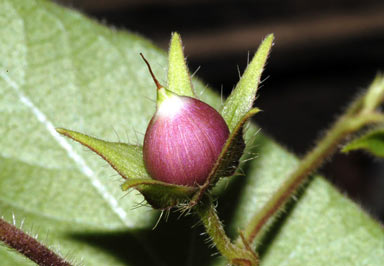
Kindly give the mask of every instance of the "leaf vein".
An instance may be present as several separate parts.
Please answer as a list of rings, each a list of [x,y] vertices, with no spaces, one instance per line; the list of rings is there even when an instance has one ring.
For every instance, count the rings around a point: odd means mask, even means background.
[[[28,107],[33,114],[40,123],[42,123],[50,134],[62,148],[66,151],[68,155],[75,163],[80,170],[88,179],[92,185],[96,190],[108,204],[113,212],[117,215],[124,225],[130,228],[134,226],[132,222],[130,222],[126,219],[127,215],[126,211],[120,206],[116,198],[111,194],[109,192],[99,179],[92,169],[88,166],[84,159],[72,148],[71,144],[57,133],[51,121],[49,121],[46,115],[22,92],[17,83],[10,78],[6,73],[0,71],[0,76],[16,93],[21,103]]]

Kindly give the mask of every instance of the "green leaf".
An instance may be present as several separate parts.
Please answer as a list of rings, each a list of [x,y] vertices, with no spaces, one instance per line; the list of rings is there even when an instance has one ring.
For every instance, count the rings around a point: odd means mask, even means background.
[[[367,214],[360,207],[334,188],[330,183],[320,176],[315,176],[311,182],[303,189],[301,195],[289,204],[288,208],[279,218],[275,218],[275,222],[269,222],[258,240],[257,250],[260,252],[262,265],[377,265],[381,265],[384,258],[384,228]],[[243,177],[239,176],[227,189],[226,193],[220,200],[221,204],[227,204],[221,208],[232,212],[231,222],[228,229],[231,235],[237,235],[239,229],[244,228],[254,213],[259,211],[298,163],[298,159],[275,143],[260,134],[254,136],[256,129],[248,130],[249,137],[253,136],[255,147],[252,151],[257,154],[257,158],[245,166],[246,171]],[[236,207],[232,209],[233,202],[236,202]],[[219,261],[214,265],[222,265]]]
[[[143,132],[155,108],[152,102],[145,97],[156,96],[146,68],[139,55],[139,51],[155,56],[154,65],[166,65],[165,55],[147,41],[140,39],[134,35],[110,30],[91,21],[76,12],[65,9],[46,1],[7,1],[0,1],[0,130],[2,137],[0,141],[0,214],[11,222],[13,213],[18,224],[23,220],[25,229],[42,236],[43,241],[53,246],[54,250],[71,257],[79,264],[90,265],[122,265],[131,264],[107,250],[101,252],[98,246],[73,237],[73,235],[89,233],[98,234],[123,230],[134,235],[134,231],[152,227],[158,214],[147,207],[135,208],[144,198],[136,193],[125,193],[121,191],[119,178],[114,177],[115,172],[80,146],[63,138],[54,129],[55,125],[83,130],[106,139],[116,139],[114,131],[121,137],[140,142],[142,137],[136,131]],[[125,249],[134,246],[143,248],[143,244],[134,237],[131,242],[126,244]],[[153,264],[151,253],[145,252],[148,264]],[[9,251],[1,247],[1,254]],[[21,265],[16,261],[7,265]]]
[[[347,153],[354,150],[361,149],[365,150],[371,153],[376,156],[384,158],[384,128],[382,127],[380,128],[376,128],[357,138],[352,141],[345,146],[343,147],[342,152]]]
[[[41,241],[79,265],[213,265],[211,253],[200,234],[203,228],[191,226],[197,221],[188,217],[178,219],[170,217],[168,222],[160,221],[157,229],[152,230],[158,213],[146,207],[135,208],[144,198],[138,193],[121,192],[119,177],[105,162],[79,145],[60,136],[53,128],[58,127],[69,128],[111,141],[116,140],[115,130],[123,142],[141,145],[146,127],[155,110],[155,104],[147,98],[156,99],[153,82],[138,53],[143,52],[159,74],[167,64],[166,54],[149,42],[129,33],[109,29],[94,22],[74,11],[65,9],[46,1],[36,0],[1,0],[0,5],[0,130],[0,215],[12,223],[14,213],[17,226],[24,220],[23,227],[29,233],[38,234]],[[264,241],[263,265],[381,265],[384,257],[383,228],[353,203],[320,177],[316,177],[291,211],[270,230],[268,241]],[[243,226],[249,217],[260,208],[297,162],[295,157],[259,133],[255,141],[257,158],[244,166],[245,175],[222,180],[228,184],[219,203],[219,214],[234,233]],[[30,265],[31,263],[14,252],[0,245],[0,262],[5,265]],[[213,106],[220,106],[220,98],[210,90],[204,90],[203,99]],[[205,89],[196,79],[193,86],[198,94]],[[248,131],[250,138],[254,132]]]
[[[194,92],[192,86],[188,68],[187,68],[184,56],[182,42],[179,33],[173,33],[170,44],[168,59],[169,60],[168,65],[168,89],[180,95],[188,96],[190,97],[194,97]]]
[[[243,75],[233,91],[224,104],[221,113],[225,120],[231,132],[236,126],[245,114],[251,109],[256,96],[257,91],[262,73],[267,59],[272,46],[274,38],[273,34],[269,34],[263,41],[257,51],[255,55],[250,63],[247,67]]]

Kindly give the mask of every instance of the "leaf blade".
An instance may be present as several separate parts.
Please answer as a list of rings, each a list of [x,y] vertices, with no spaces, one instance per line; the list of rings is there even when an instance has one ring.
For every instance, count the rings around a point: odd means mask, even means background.
[[[348,153],[351,151],[361,149],[365,150],[369,152],[373,155],[379,157],[384,158],[384,127],[379,127],[381,128],[377,128],[373,129],[359,137],[353,140],[343,147],[341,151],[344,153]]]
[[[329,263],[333,265],[380,265],[379,261],[383,258],[384,254],[382,250],[383,244],[380,239],[384,238],[384,228],[376,221],[370,217],[358,206],[335,189],[330,183],[320,176],[316,176],[310,184],[303,190],[303,194],[294,200],[289,209],[281,214],[280,218],[275,217],[270,221],[257,240],[257,249],[261,254],[262,265],[322,265]],[[274,142],[258,133],[254,142],[256,147],[251,150],[259,156],[251,163],[247,163],[245,177],[240,177],[242,184],[241,189],[237,188],[237,196],[235,199],[231,187],[227,188],[229,200],[225,194],[220,202],[230,204],[234,201],[238,202],[237,208],[232,208],[234,215],[229,226],[230,235],[236,236],[241,228],[245,227],[253,214],[259,211],[277,189],[284,181],[286,176],[295,169],[298,162],[297,158]],[[248,132],[248,139],[258,131],[254,128]],[[358,258],[355,252],[362,255],[365,259]],[[351,234],[357,230],[361,230],[359,234]],[[230,206],[223,206],[224,209]]]
[[[1,19],[0,40],[1,75],[0,79],[1,125],[0,130],[3,136],[0,142],[1,150],[1,171],[0,175],[1,187],[1,214],[12,222],[12,212],[18,220],[24,219],[27,230],[34,225],[45,225],[32,233],[46,235],[49,230],[53,243],[60,244],[64,253],[72,250],[73,257],[84,258],[84,264],[97,265],[126,265],[107,252],[103,255],[92,245],[87,246],[67,238],[66,235],[73,231],[104,230],[151,227],[155,213],[145,208],[134,210],[137,201],[143,200],[141,196],[129,195],[122,200],[123,195],[117,183],[110,178],[111,171],[103,167],[98,160],[91,159],[83,150],[69,144],[70,148],[83,160],[99,181],[87,177],[76,160],[70,158],[68,154],[48,128],[52,128],[54,124],[62,124],[75,129],[87,119],[93,126],[88,127],[97,135],[105,136],[117,120],[130,122],[126,114],[140,112],[143,116],[133,124],[144,129],[146,122],[144,116],[151,117],[150,107],[143,111],[140,106],[124,106],[116,100],[116,93],[126,99],[136,99],[141,97],[139,92],[147,92],[144,82],[138,84],[139,88],[130,98],[126,96],[126,85],[131,83],[137,76],[130,75],[122,79],[116,79],[129,64],[120,59],[117,44],[104,41],[112,38],[111,31],[92,22],[75,12],[71,12],[46,1],[1,1],[0,6]],[[114,212],[94,186],[93,182],[100,184],[122,209],[130,213],[123,220]],[[142,52],[143,47],[153,52],[147,42],[125,33],[124,42],[121,38],[118,46],[131,48],[134,42]],[[106,105],[112,98],[116,109],[125,110],[118,115],[107,115],[99,112],[98,108]],[[113,95],[109,93],[102,97],[88,97],[91,91],[93,96],[102,95],[111,79],[116,81],[112,84],[118,88]],[[61,223],[63,219],[68,222],[80,222],[79,226],[75,225],[63,227]],[[104,58],[102,51],[111,56],[102,64],[92,65]],[[72,52],[90,41],[92,45],[85,49]],[[136,137],[132,129],[128,135],[131,139]],[[114,64],[115,74],[109,71]],[[53,78],[43,78],[47,75]]]

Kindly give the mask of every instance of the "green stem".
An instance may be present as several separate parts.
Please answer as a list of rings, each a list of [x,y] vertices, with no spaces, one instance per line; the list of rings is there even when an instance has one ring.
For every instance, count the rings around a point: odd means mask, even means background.
[[[205,227],[206,231],[217,248],[222,255],[227,258],[229,262],[233,265],[250,266],[255,266],[259,265],[258,257],[255,252],[251,250],[244,245],[244,249],[233,244],[226,234],[211,199],[207,197],[200,201],[198,205],[194,207],[195,212],[198,214]]]
[[[278,212],[298,189],[307,180],[309,175],[317,169],[323,162],[327,158],[334,154],[338,148],[338,145],[349,135],[367,125],[372,123],[383,122],[384,118],[383,114],[375,112],[372,108],[372,103],[368,108],[364,103],[366,96],[363,96],[353,103],[343,116],[340,117],[334,125],[320,141],[313,150],[308,153],[301,161],[296,169],[273,195],[271,199],[265,204],[261,210],[252,217],[250,222],[244,231],[244,236],[247,242],[252,244],[263,227],[272,216]],[[238,246],[243,246],[240,237],[237,241]],[[377,102],[374,106],[378,106]]]

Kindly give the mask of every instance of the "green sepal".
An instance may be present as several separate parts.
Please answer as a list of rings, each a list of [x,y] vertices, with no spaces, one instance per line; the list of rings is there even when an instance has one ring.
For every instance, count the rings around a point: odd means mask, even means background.
[[[192,86],[191,80],[184,56],[182,42],[179,34],[175,32],[172,36],[170,44],[168,59],[168,89],[173,92],[178,94],[184,96],[194,97],[195,95]]]
[[[221,114],[226,122],[231,133],[241,120],[252,107],[254,102],[262,73],[274,40],[274,35],[270,34],[263,40],[251,62],[250,62],[241,78],[232,92],[225,102],[221,111]]]
[[[151,179],[135,179],[127,179],[121,186],[124,191],[129,189],[134,188],[141,192],[146,200],[153,208],[162,210],[171,208],[180,204],[189,202],[198,189],[197,187],[184,186],[171,184]]]
[[[122,177],[126,179],[131,178],[150,178],[144,166],[143,157],[142,146],[133,145],[117,142],[110,142],[98,139],[78,132],[66,129],[60,128],[55,129],[57,132],[74,140],[85,146],[95,152],[111,165]]]
[[[150,178],[144,166],[142,147],[118,142],[108,142],[77,132],[65,129],[59,128],[58,127],[57,132],[74,140],[85,146],[96,153],[112,166],[126,181],[122,185],[122,189],[126,190],[130,188],[134,188],[138,190],[152,207],[156,209],[168,209],[182,203],[188,202],[199,188],[170,184],[156,180]]]
[[[239,164],[241,156],[242,156],[246,145],[245,144],[243,136],[243,129],[246,122],[253,116],[257,113],[261,111],[259,108],[253,108],[243,116],[234,129],[231,133],[226,142],[219,157],[216,162],[207,180],[200,188],[198,193],[196,193],[189,206],[195,206],[201,199],[205,192],[216,184],[220,178],[230,176],[234,174]]]
[[[345,145],[341,151],[344,153],[347,153],[351,151],[361,149],[365,150],[378,157],[380,157],[384,158],[384,126],[377,128],[371,130],[360,137],[357,138]]]

